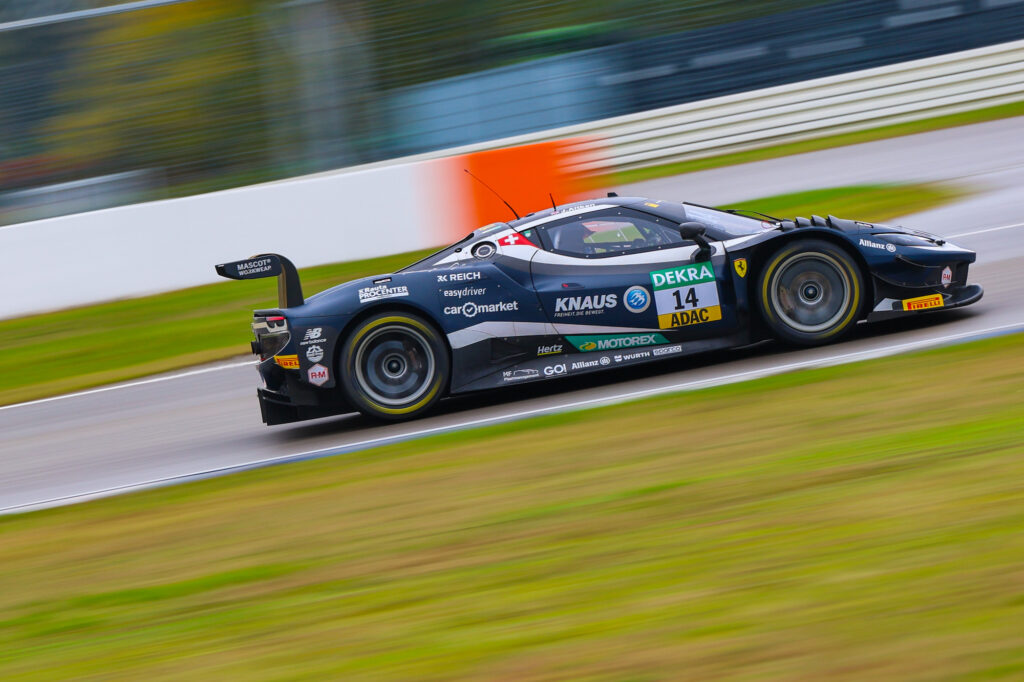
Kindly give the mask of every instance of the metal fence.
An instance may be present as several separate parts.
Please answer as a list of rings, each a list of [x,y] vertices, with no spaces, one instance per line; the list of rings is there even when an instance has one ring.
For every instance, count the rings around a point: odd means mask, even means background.
[[[721,0],[592,0],[497,0],[486,3],[442,0],[145,0],[11,0],[0,4],[0,222],[14,222],[134,201],[208,191],[514,135],[1006,41],[1024,37],[1024,0],[773,0],[748,4]]]

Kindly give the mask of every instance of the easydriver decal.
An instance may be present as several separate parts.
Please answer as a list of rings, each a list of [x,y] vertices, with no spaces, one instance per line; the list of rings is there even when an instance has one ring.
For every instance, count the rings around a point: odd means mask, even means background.
[[[664,329],[704,323],[722,319],[717,285],[712,264],[708,262],[700,262],[650,273],[654,291],[654,299],[660,328]]]
[[[597,335],[582,335],[566,336],[567,340],[578,350],[584,352],[612,350],[669,343],[667,338],[657,333],[638,333],[636,334]]]

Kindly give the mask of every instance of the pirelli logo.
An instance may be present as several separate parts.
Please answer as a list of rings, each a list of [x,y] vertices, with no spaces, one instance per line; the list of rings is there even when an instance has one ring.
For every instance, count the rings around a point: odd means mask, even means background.
[[[943,307],[944,301],[942,294],[935,294],[931,295],[909,299],[902,300],[903,311],[917,311]]]
[[[285,369],[299,369],[299,361],[297,355],[279,355],[274,357],[275,363]]]

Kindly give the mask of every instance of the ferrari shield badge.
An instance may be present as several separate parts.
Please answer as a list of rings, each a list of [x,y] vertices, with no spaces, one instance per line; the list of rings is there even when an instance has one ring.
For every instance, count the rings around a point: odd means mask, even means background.
[[[747,262],[745,258],[739,258],[734,261],[734,267],[739,277],[744,278],[747,272]]]

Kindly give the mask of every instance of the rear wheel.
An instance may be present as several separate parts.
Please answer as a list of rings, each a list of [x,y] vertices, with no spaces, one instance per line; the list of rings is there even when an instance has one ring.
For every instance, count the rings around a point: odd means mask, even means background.
[[[409,419],[423,414],[442,397],[449,375],[449,362],[447,350],[439,332],[430,324],[418,316],[403,312],[387,312],[370,317],[356,326],[343,345],[340,359],[342,384],[349,400],[359,411],[370,416],[393,421]]]
[[[777,338],[800,345],[817,345],[836,340],[850,332],[858,320],[864,297],[864,285],[863,276],[857,264],[847,252],[830,242],[819,240],[800,240],[787,245],[777,251],[769,258],[758,279],[758,302],[762,317]]]

